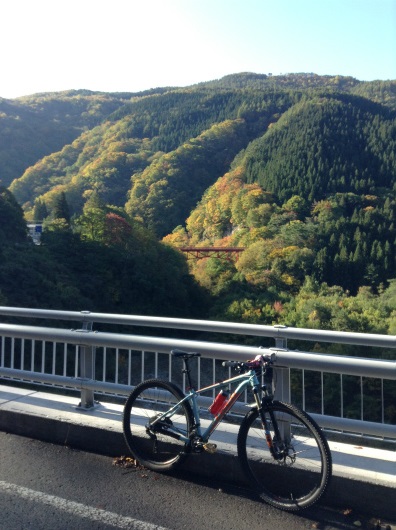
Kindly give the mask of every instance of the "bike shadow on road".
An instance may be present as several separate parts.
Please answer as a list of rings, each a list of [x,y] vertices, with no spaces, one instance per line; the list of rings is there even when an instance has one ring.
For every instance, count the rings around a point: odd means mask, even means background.
[[[359,513],[359,510],[353,509],[347,505],[334,507],[326,505],[326,495],[323,500],[315,505],[300,512],[292,513],[296,518],[300,518],[311,522],[310,527],[315,529],[338,530],[355,530],[359,528],[366,530],[396,530],[396,521],[391,522],[388,518],[380,516],[382,515],[375,512],[375,506],[372,513]],[[181,480],[214,490],[223,494],[246,498],[247,500],[265,505],[267,511],[279,512],[279,510],[263,502],[256,493],[248,488],[240,485],[222,481],[216,478],[210,478],[188,472],[181,470],[175,470],[160,474],[173,479]]]

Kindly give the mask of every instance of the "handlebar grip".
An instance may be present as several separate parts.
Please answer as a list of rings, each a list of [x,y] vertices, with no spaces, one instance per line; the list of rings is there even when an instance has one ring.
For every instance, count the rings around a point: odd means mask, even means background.
[[[237,366],[241,364],[235,361],[223,361],[222,364],[223,367],[232,367],[230,368]]]
[[[272,364],[274,361],[274,356],[272,355],[267,355],[263,356],[264,361],[269,364]]]

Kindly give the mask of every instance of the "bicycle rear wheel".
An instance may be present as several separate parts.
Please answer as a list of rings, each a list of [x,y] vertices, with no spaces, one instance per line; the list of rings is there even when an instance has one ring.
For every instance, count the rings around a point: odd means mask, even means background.
[[[174,431],[178,430],[188,437],[193,423],[192,409],[189,403],[185,402],[179,405],[174,413],[153,425],[152,424],[159,414],[165,412],[170,409],[183,399],[184,395],[178,387],[170,382],[158,380],[148,380],[136,386],[125,403],[123,417],[123,429],[124,437],[130,451],[139,463],[148,468],[157,471],[169,470],[177,465],[189,450],[189,445],[178,438]]]
[[[276,507],[288,511],[297,511],[308,507],[315,503],[324,493],[328,485],[331,474],[331,455],[327,442],[318,426],[310,416],[303,411],[289,404],[274,401],[265,409],[274,445],[283,452],[283,457],[277,461],[273,458],[268,447],[260,415],[257,409],[251,410],[243,420],[238,436],[238,455],[244,470],[250,482],[263,500]],[[281,439],[277,440],[269,414],[269,409],[273,412],[279,427]]]

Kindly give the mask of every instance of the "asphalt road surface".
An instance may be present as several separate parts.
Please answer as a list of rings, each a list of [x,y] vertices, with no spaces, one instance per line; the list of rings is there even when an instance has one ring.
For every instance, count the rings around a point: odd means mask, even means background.
[[[138,467],[126,467],[125,460],[98,455],[0,432],[0,530],[80,530],[124,528],[142,530],[212,530],[225,530],[324,529],[331,529],[368,528],[370,522],[347,510],[333,510],[317,507],[298,515],[281,512],[261,502],[246,491],[218,480],[209,482],[196,477],[189,477],[179,474],[167,475],[151,472]]]

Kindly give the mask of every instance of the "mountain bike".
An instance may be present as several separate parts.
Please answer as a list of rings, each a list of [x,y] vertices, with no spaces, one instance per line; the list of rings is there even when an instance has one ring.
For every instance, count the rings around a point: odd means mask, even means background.
[[[157,471],[170,470],[179,464],[187,455],[204,451],[214,453],[217,445],[209,442],[210,437],[245,390],[249,389],[252,395],[253,403],[241,422],[237,438],[237,451],[239,460],[248,482],[264,501],[278,508],[288,511],[296,511],[309,507],[323,495],[331,478],[332,460],[328,444],[320,428],[307,413],[290,404],[274,400],[267,384],[263,384],[272,370],[273,356],[258,355],[255,359],[246,362],[224,361],[223,366],[232,368],[237,375],[201,389],[194,389],[191,379],[189,361],[201,354],[172,350],[172,355],[183,360],[188,387],[186,394],[176,385],[171,382],[155,379],[147,380],[135,387],[126,401],[123,416],[123,431],[126,442],[134,458],[146,468]],[[204,428],[202,422],[203,411],[197,402],[201,393],[220,390],[209,409],[211,413],[208,425]]]

